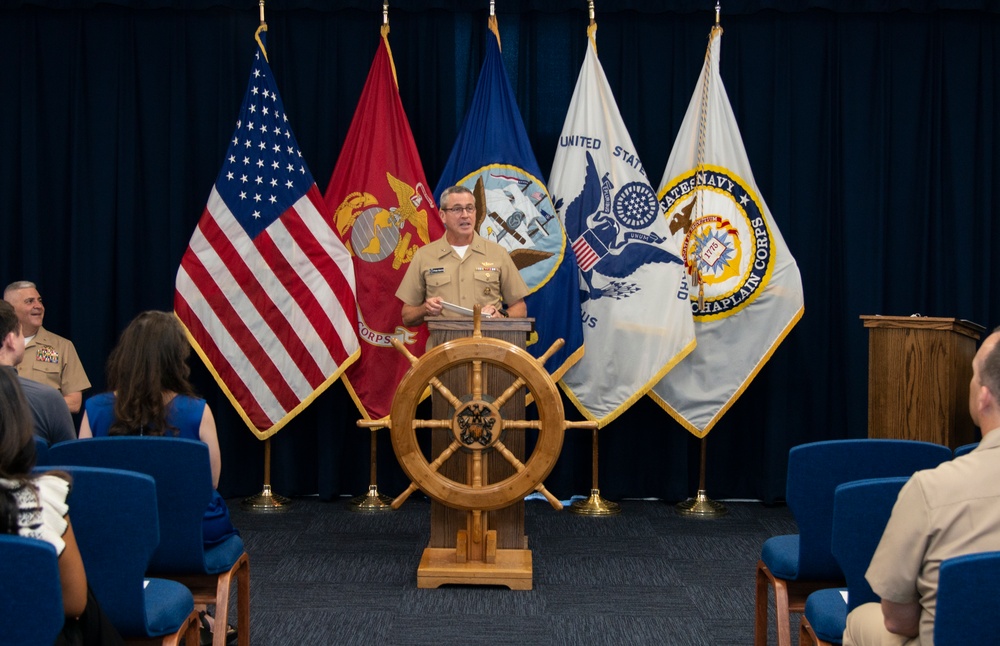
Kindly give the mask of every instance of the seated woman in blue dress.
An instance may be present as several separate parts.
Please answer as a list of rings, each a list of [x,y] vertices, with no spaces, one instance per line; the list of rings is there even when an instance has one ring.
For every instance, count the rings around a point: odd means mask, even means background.
[[[79,438],[131,435],[160,436],[166,435],[201,441],[209,447],[214,497],[204,515],[203,534],[206,547],[217,545],[238,532],[231,523],[225,502],[216,491],[221,473],[221,458],[215,421],[210,408],[203,399],[196,397],[188,380],[190,369],[186,362],[191,349],[179,322],[171,312],[147,311],[136,317],[123,332],[107,363],[107,380],[109,391],[86,400]]]

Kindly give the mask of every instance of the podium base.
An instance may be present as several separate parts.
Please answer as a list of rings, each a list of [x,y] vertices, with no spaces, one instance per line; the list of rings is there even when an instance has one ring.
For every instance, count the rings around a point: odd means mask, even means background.
[[[458,562],[455,548],[433,548],[429,547],[424,550],[417,572],[417,587],[421,589],[436,588],[444,584],[493,585],[505,586],[513,590],[532,590],[532,555],[529,549],[497,549],[495,563],[489,563],[474,561]]]

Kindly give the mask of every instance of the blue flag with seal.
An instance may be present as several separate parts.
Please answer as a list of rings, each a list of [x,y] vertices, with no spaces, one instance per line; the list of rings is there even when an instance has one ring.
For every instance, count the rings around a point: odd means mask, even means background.
[[[679,423],[696,436],[704,437],[739,397],[804,313],[803,291],[798,267],[755,183],[739,129],[719,72],[719,57],[722,27],[713,27],[703,69],[664,171],[658,195],[671,232],[684,260],[698,344],[695,350],[651,390],[650,396]]]
[[[588,29],[589,43],[554,158],[550,187],[579,266],[581,313],[586,353],[562,378],[563,389],[585,416],[603,426],[612,421],[642,396],[695,347],[694,328],[683,280],[683,263],[661,212],[656,195],[638,157],[597,56],[595,36],[596,23]]]
[[[476,228],[478,234],[506,248],[529,289],[525,302],[530,316],[536,319],[537,342],[527,349],[538,358],[560,337],[566,344],[546,361],[546,368],[556,381],[583,355],[583,334],[580,318],[577,270],[562,224],[559,220],[527,136],[501,56],[499,33],[495,17],[491,17],[489,27],[495,38],[487,37],[487,51],[471,104],[435,192],[438,199],[444,189],[454,185],[463,185],[473,192],[477,205]]]

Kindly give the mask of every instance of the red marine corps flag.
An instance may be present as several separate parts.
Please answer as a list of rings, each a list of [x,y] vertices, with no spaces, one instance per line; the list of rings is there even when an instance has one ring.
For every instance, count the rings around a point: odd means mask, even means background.
[[[381,40],[348,133],[325,194],[326,201],[333,215],[334,229],[352,255],[356,274],[361,359],[345,372],[344,381],[365,419],[377,419],[388,415],[397,385],[409,367],[409,363],[390,343],[395,338],[404,343],[413,355],[423,355],[427,336],[426,326],[407,328],[401,320],[401,303],[394,295],[413,255],[418,248],[443,235],[443,226],[434,203],[399,95],[394,65],[387,37],[389,28],[383,25]]]
[[[248,426],[261,440],[272,436],[331,383],[359,356],[353,266],[346,249],[330,228],[326,205],[301,155],[271,71],[260,39],[239,118],[222,167],[177,273],[174,308],[193,346]]]

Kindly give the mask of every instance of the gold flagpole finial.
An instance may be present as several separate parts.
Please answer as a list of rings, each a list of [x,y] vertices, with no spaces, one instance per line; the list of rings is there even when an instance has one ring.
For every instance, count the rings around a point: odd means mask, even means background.
[[[594,0],[588,0],[588,9],[590,25],[595,23],[595,15]]]
[[[267,31],[267,26],[264,15],[264,8],[265,0],[259,0],[259,13],[260,23],[258,29],[256,30],[254,38],[263,54],[266,62],[268,59],[266,49],[261,39],[260,34]]]
[[[717,0],[715,7],[715,24],[717,27],[720,23],[720,17],[721,11],[720,0]]]
[[[494,17],[495,15],[495,0],[490,0],[490,17]]]
[[[388,19],[388,7],[389,5],[388,0],[384,0],[382,8],[383,26],[387,26],[389,22]]]

